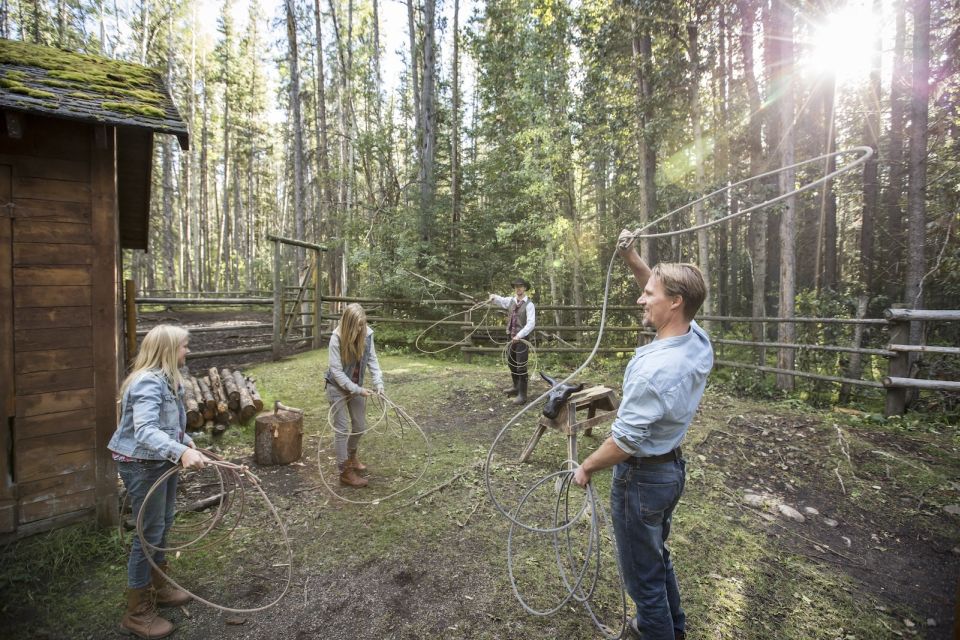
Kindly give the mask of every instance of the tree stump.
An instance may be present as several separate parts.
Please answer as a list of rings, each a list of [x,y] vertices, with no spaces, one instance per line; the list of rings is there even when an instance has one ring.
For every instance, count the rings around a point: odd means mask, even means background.
[[[300,459],[302,452],[303,420],[303,412],[286,410],[277,410],[256,418],[255,429],[255,459],[258,465],[264,466],[290,463]]]

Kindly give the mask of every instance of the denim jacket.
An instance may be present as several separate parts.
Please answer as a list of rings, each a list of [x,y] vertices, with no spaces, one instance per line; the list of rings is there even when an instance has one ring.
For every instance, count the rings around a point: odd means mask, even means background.
[[[342,362],[340,352],[340,338],[338,330],[332,333],[329,344],[329,367],[325,376],[326,383],[332,384],[342,392],[353,394],[358,394],[363,386],[365,369],[369,367],[373,380],[374,386],[379,389],[383,386],[382,372],[380,368],[373,340],[373,330],[367,326],[364,351],[359,362],[347,363]],[[359,384],[352,382],[355,371],[358,366],[360,367],[359,378]]]
[[[122,399],[120,424],[107,446],[113,452],[132,458],[148,460],[167,460],[176,463],[192,441],[185,431],[186,414],[182,396],[182,388],[175,393],[160,370],[150,369],[141,373],[129,384]]]

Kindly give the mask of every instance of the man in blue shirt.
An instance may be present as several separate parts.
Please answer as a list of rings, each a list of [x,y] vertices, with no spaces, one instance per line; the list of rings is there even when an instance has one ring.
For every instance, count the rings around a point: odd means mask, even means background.
[[[666,540],[669,535],[673,512],[684,489],[686,465],[679,448],[699,404],[714,360],[710,339],[692,318],[706,297],[706,285],[699,269],[691,264],[661,263],[650,269],[635,250],[629,231],[623,231],[618,242],[618,253],[623,257],[643,291],[637,303],[643,307],[643,324],[657,331],[654,341],[638,349],[625,370],[622,401],[608,439],[575,470],[574,481],[584,487],[595,472],[615,465],[611,494],[612,516],[626,590],[637,605],[637,614],[630,625],[645,640],[679,640],[685,638],[685,615],[681,606],[679,588]]]

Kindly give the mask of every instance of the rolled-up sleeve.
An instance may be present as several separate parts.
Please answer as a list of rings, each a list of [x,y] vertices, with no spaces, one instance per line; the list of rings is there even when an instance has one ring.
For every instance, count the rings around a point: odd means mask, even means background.
[[[160,417],[165,383],[155,376],[149,375],[140,378],[136,383],[132,384],[128,393],[128,402],[132,408],[134,435],[137,444],[156,452],[164,458],[172,462],[177,462],[188,447],[172,438],[160,428]]]
[[[625,452],[631,455],[637,455],[642,442],[648,438],[650,425],[660,419],[664,414],[663,401],[648,379],[638,376],[624,381],[623,399],[612,427],[611,434],[616,444]]]

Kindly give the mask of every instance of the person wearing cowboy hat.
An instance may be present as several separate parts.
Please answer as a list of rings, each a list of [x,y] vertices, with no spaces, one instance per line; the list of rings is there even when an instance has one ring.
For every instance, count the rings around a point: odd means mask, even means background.
[[[507,333],[511,340],[507,353],[507,357],[512,379],[512,387],[503,390],[509,396],[515,396],[512,401],[516,405],[525,404],[527,397],[528,380],[527,365],[529,350],[528,344],[524,340],[531,335],[535,327],[536,315],[534,304],[525,293],[530,287],[529,282],[518,276],[511,283],[515,289],[515,296],[503,297],[490,292],[488,301],[508,311]]]

